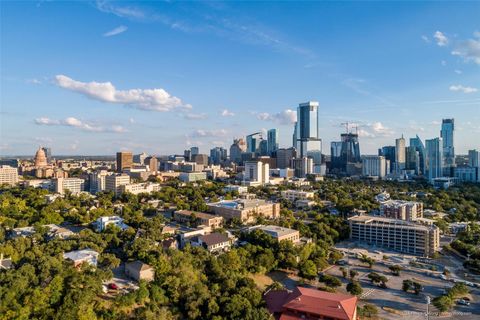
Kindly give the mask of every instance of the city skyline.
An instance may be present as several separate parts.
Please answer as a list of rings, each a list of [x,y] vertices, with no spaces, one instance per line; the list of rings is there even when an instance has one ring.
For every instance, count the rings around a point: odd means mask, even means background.
[[[0,155],[31,155],[39,145],[49,147],[58,155],[108,155],[123,149],[136,153],[163,154],[179,153],[192,146],[198,146],[203,154],[215,146],[229,148],[234,139],[256,132],[277,129],[279,146],[290,148],[297,105],[310,100],[319,101],[319,123],[324,155],[329,153],[330,142],[337,141],[345,130],[341,124],[347,121],[357,123],[362,154],[376,154],[379,147],[394,144],[403,135],[408,140],[418,134],[423,141],[439,137],[442,119],[455,118],[455,154],[464,154],[479,147],[476,135],[480,134],[479,54],[480,26],[474,19],[480,3],[465,3],[462,7],[449,3],[420,3],[414,13],[404,3],[303,3],[299,5],[284,3],[247,5],[240,3],[144,3],[114,2],[80,3],[2,3],[1,143]]]

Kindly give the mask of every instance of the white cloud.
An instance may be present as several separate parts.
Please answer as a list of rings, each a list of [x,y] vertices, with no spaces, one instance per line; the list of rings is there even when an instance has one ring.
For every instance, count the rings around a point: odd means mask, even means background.
[[[297,116],[296,111],[289,109],[287,109],[283,111],[278,113],[271,114],[266,112],[261,113],[257,113],[255,112],[252,114],[256,114],[257,119],[265,121],[272,121],[276,122],[280,124],[288,125],[293,124],[297,121]]]
[[[111,3],[107,1],[97,1],[96,4],[97,9],[103,12],[107,13],[111,13],[119,17],[125,18],[142,19],[145,17],[145,13],[141,10],[135,7],[128,6],[124,6],[122,7],[114,5]]]
[[[207,114],[203,113],[199,114],[191,113],[185,113],[181,115],[184,118],[190,120],[198,120],[205,119],[207,118]]]
[[[474,93],[478,91],[478,89],[473,87],[458,85],[451,85],[449,88],[450,91],[467,93]]]
[[[36,78],[30,78],[32,79],[27,79],[26,82],[30,84],[33,84],[38,85],[42,84],[42,81]]]
[[[453,71],[457,74],[461,74],[464,72],[460,71],[462,70],[456,69]]]
[[[453,55],[460,56],[466,62],[472,61],[480,66],[480,36],[477,31],[474,35],[478,39],[471,39],[460,41],[456,43],[454,49],[451,53]]]
[[[426,43],[430,43],[431,41],[426,35],[422,35],[421,37],[424,42]]]
[[[232,112],[227,109],[225,109],[221,111],[221,116],[226,117],[231,117],[235,116],[235,113]]]
[[[201,129],[197,129],[190,134],[189,137],[204,138],[220,137],[224,137],[226,136],[228,132],[224,129],[208,130]]]
[[[51,119],[47,117],[41,117],[34,120],[37,125],[58,126],[73,127],[84,131],[93,132],[105,132],[122,133],[127,131],[121,126],[119,125],[103,126],[99,124],[91,122],[86,122],[73,117],[69,117],[64,119]]]
[[[103,34],[104,37],[109,37],[117,35],[122,33],[128,30],[128,27],[121,25]]]
[[[93,81],[89,83],[77,81],[64,75],[55,75],[56,84],[60,87],[72,91],[80,93],[90,98],[103,102],[121,104],[143,110],[149,110],[163,112],[170,111],[177,108],[192,109],[191,105],[185,104],[178,98],[171,95],[163,89],[159,88],[149,89],[141,89],[117,90],[111,82],[97,82]]]
[[[449,40],[442,32],[438,31],[436,31],[433,36],[438,46],[446,46],[448,44]]]

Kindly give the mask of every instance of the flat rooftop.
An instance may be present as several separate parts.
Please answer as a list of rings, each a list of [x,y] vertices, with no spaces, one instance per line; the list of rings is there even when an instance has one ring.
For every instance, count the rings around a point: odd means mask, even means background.
[[[419,229],[429,230],[433,228],[433,226],[427,226],[413,222],[397,219],[364,215],[359,216],[355,216],[348,219],[350,221],[358,223],[369,224],[374,224],[393,225],[397,226],[414,228]]]
[[[218,202],[212,203],[208,203],[209,206],[224,207],[224,208],[237,209],[244,209],[253,208],[257,206],[269,204],[271,204],[265,200],[261,199],[237,199],[235,200],[223,200]]]
[[[193,211],[187,210],[179,210],[174,212],[177,214],[189,216],[195,215],[197,217],[203,219],[208,219],[219,218],[219,216],[217,216],[210,214],[202,212]]]
[[[257,229],[259,229],[273,236],[274,237],[280,237],[294,233],[299,231],[292,229],[283,227],[272,225],[268,225],[266,226],[262,226]]]

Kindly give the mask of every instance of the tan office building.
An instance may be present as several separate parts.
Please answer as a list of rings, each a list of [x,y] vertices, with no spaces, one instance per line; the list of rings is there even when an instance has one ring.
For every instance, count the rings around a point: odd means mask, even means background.
[[[18,183],[18,169],[10,166],[4,165],[3,164],[0,168],[0,185],[6,184],[9,185],[14,185]]]
[[[440,248],[440,241],[439,228],[432,225],[428,226],[408,221],[381,217],[365,216],[356,216],[349,219],[350,229],[350,239],[353,240],[365,242],[371,245],[381,246],[409,254],[430,257]]]
[[[193,225],[197,226],[200,225],[204,225],[212,228],[213,229],[222,227],[223,221],[223,217],[209,214],[206,213],[187,210],[179,210],[174,212],[173,218],[177,221],[181,223],[189,223],[193,222]],[[192,221],[194,216],[196,221]]]
[[[254,222],[257,216],[261,216],[271,220],[280,216],[280,203],[273,203],[258,199],[238,199],[236,200],[224,200],[219,202],[207,204],[209,211],[224,218],[224,219],[228,220],[236,218],[240,220],[244,223],[249,223]]]
[[[132,152],[117,152],[116,157],[116,168],[117,172],[121,173],[124,169],[132,168],[133,164],[133,156]]]

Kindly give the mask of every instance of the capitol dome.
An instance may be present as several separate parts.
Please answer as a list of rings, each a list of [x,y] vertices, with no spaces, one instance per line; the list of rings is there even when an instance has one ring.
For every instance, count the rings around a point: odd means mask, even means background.
[[[44,150],[40,147],[37,151],[34,159],[35,167],[44,167],[48,165],[46,155]]]

